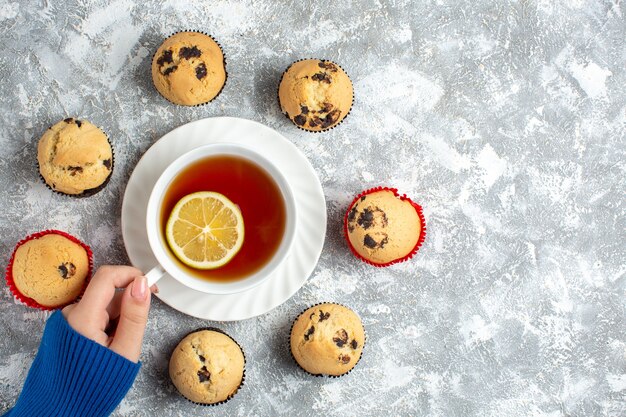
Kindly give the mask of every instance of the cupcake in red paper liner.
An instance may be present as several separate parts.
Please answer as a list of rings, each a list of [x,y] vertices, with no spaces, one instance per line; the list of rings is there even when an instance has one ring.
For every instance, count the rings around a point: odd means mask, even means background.
[[[425,237],[425,223],[421,207],[412,201],[404,195],[399,195],[396,188],[377,187],[363,192],[356,197],[348,208],[344,218],[344,233],[351,251],[360,259],[374,266],[383,267],[408,260],[416,253],[423,242]]]
[[[64,232],[56,230],[48,230],[30,235],[18,243],[13,253],[6,271],[6,282],[15,297],[28,306],[45,310],[53,310],[69,304],[76,300],[83,292],[91,275],[92,269],[92,253],[89,247],[74,237]]]

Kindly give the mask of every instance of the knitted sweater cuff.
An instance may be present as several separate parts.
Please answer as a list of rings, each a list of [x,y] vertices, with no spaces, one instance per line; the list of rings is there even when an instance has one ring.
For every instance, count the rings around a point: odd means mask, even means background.
[[[46,325],[38,353],[32,365],[21,393],[15,406],[6,416],[14,417],[23,416],[53,416],[57,417],[68,416],[108,416],[122,400],[132,385],[141,365],[133,362],[76,332],[68,323],[60,311],[56,311],[49,319]]]

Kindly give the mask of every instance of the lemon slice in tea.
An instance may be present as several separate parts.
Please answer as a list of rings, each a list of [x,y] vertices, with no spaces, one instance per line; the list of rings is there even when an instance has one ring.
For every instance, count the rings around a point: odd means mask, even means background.
[[[203,191],[190,194],[182,198],[173,208],[166,225],[166,239],[172,251],[181,262],[193,268],[206,270],[218,268],[226,264],[236,255],[243,245],[244,237],[244,223],[240,208],[221,193]]]

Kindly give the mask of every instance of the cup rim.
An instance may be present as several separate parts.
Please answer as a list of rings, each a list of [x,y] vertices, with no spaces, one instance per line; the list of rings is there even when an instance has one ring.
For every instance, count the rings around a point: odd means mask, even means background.
[[[276,165],[251,146],[228,142],[222,142],[203,145],[188,151],[171,162],[159,176],[150,193],[146,215],[146,228],[150,248],[157,261],[156,266],[160,265],[169,275],[189,288],[209,294],[217,295],[239,293],[250,289],[264,282],[284,260],[290,252],[295,235],[297,211],[294,196],[289,182]],[[264,266],[249,277],[223,283],[204,280],[189,275],[179,268],[164,247],[166,243],[161,238],[162,232],[159,225],[159,207],[167,188],[180,172],[194,162],[206,158],[220,155],[230,155],[246,159],[254,163],[264,170],[275,183],[280,191],[285,205],[286,216],[285,227],[282,240],[277,250]]]

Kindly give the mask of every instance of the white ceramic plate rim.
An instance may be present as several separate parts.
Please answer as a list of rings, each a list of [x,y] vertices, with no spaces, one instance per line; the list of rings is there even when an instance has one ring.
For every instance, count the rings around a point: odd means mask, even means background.
[[[240,143],[252,148],[279,168],[290,185],[296,202],[298,217],[298,223],[292,248],[286,258],[265,282],[249,290],[233,294],[216,295],[203,293],[189,288],[167,275],[159,281],[159,298],[174,309],[195,317],[217,321],[230,321],[246,319],[266,313],[289,299],[306,281],[316,266],[323,246],[326,230],[326,206],[322,188],[316,173],[307,158],[288,140],[271,128],[250,120],[228,117],[217,117],[195,121],[179,127],[163,136],[147,150],[137,164],[127,184],[122,205],[121,221],[123,239],[131,263],[145,272],[158,263],[149,246],[146,228],[146,211],[150,192],[164,168],[181,155],[199,146],[212,143]]]

